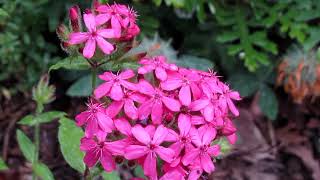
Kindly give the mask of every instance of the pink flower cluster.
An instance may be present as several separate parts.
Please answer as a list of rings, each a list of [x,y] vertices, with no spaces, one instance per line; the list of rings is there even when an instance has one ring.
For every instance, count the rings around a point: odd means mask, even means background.
[[[86,152],[84,160],[88,167],[93,167],[99,160],[105,170],[109,172],[116,169],[115,157],[123,157],[129,161],[133,161],[142,166],[145,175],[152,179],[174,180],[187,179],[198,179],[203,172],[210,173],[214,171],[213,159],[220,154],[220,146],[212,142],[220,137],[226,137],[232,145],[236,140],[236,129],[229,117],[240,115],[233,102],[240,99],[239,93],[231,90],[213,73],[178,67],[174,64],[169,64],[164,56],[159,56],[152,58],[144,58],[140,60],[140,67],[137,74],[132,70],[126,70],[117,73],[105,72],[99,76],[104,82],[95,89],[94,94],[88,105],[88,109],[76,116],[77,125],[85,127],[85,136],[81,141],[81,150]],[[163,163],[160,171],[157,161]]]
[[[70,33],[69,38],[68,44],[73,45],[84,45],[82,52],[84,57],[89,59],[93,57],[96,51],[96,45],[105,54],[111,54],[116,48],[114,44],[118,41],[124,41],[129,40],[139,34],[140,30],[136,23],[136,19],[137,15],[136,12],[124,5],[117,4],[109,5],[99,4],[95,4],[94,10],[88,10],[83,14],[83,18],[84,22],[87,32],[79,32],[80,28],[80,20],[79,10],[78,6],[74,6],[69,10],[70,16],[70,23],[72,27],[72,33]]]

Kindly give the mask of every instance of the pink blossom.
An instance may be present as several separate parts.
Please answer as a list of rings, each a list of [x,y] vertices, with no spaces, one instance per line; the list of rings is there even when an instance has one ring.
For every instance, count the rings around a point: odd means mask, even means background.
[[[235,106],[232,100],[241,100],[239,93],[235,91],[231,91],[228,86],[220,82],[219,84],[222,89],[223,89],[223,93],[219,98],[219,105],[220,105],[222,109],[226,109],[227,106],[234,115],[237,116],[239,115],[239,112]]]
[[[136,85],[127,80],[135,76],[134,72],[131,70],[126,70],[116,75],[111,72],[105,72],[104,74],[100,75],[99,74],[99,78],[107,82],[104,83],[99,86],[94,90],[94,94],[96,98],[100,99],[102,97],[107,95],[112,99],[118,101],[123,99],[124,95],[123,88],[125,88],[131,90],[136,90]]]
[[[211,126],[202,126],[202,127],[197,130],[197,129],[193,128],[189,131],[192,137],[192,141],[196,146],[197,147],[185,154],[182,160],[182,163],[186,166],[197,160],[200,161],[200,165],[203,170],[208,173],[210,173],[214,171],[214,167],[213,163],[211,159],[211,156],[216,156],[218,155],[220,151],[220,147],[217,145],[210,145],[212,141],[215,137],[216,135],[216,131],[215,129],[210,127]]]
[[[132,133],[137,140],[144,145],[132,145],[128,146],[125,150],[125,155],[124,153],[125,158],[129,160],[136,159],[146,156],[145,157],[143,168],[146,175],[152,177],[157,177],[157,173],[156,166],[157,156],[158,156],[163,160],[170,163],[172,161],[175,154],[174,151],[169,148],[166,148],[160,145],[165,139],[167,135],[167,128],[166,128],[162,125],[158,126],[153,136],[150,136],[150,135],[145,129],[138,125],[137,125],[132,128]]]
[[[168,78],[166,81],[161,82],[161,86],[164,90],[171,91],[180,88],[179,93],[179,99],[182,104],[186,106],[189,106],[192,100],[192,98],[191,91],[193,95],[193,97],[197,98],[201,96],[201,91],[198,86],[197,83],[200,79],[201,77],[196,73],[192,71],[185,69],[179,69],[178,73],[172,73]]]
[[[81,150],[86,152],[84,159],[85,164],[89,167],[93,167],[97,162],[98,161],[100,161],[105,171],[109,172],[113,171],[116,167],[115,161],[113,159],[113,155],[123,155],[124,144],[123,143],[119,141],[111,142],[107,142],[102,139],[99,139],[99,137],[97,141],[93,140],[95,139],[87,138],[86,137],[81,139],[81,143],[80,148]]]
[[[99,23],[103,24],[110,20],[111,22],[111,26],[115,31],[116,36],[118,39],[121,35],[121,27],[123,28],[127,28],[130,22],[130,18],[135,18],[135,16],[131,14],[133,13],[127,6],[118,4],[114,4],[112,5],[101,5],[97,7],[97,11],[101,14],[98,15],[98,19]],[[129,15],[131,16],[129,19]]]
[[[92,137],[95,135],[99,134],[103,134],[111,132],[114,128],[113,121],[106,113],[105,109],[104,109],[102,104],[96,103],[92,101],[86,105],[88,106],[88,110],[82,112],[76,116],[77,125],[80,126],[86,125],[86,127],[85,131],[86,137]]]
[[[83,50],[83,56],[87,58],[92,58],[95,52],[96,46],[97,43],[99,47],[105,54],[111,54],[114,49],[114,47],[111,43],[107,42],[104,38],[113,38],[115,37],[115,33],[113,29],[98,29],[97,26],[99,25],[97,21],[96,22],[96,18],[92,13],[88,13],[83,15],[84,21],[86,26],[88,30],[88,32],[75,32],[70,34],[70,37],[69,44],[73,45],[78,44],[82,44],[80,43],[86,42]]]
[[[166,58],[163,56],[157,56],[155,57],[150,59],[148,58],[141,59],[139,63],[143,65],[143,66],[138,69],[138,73],[141,74],[145,74],[150,72],[154,70],[155,72],[156,77],[160,80],[163,81],[167,79],[167,71],[177,71],[178,69],[178,67],[174,64],[169,64],[166,62]]]
[[[112,118],[119,114],[123,107],[124,111],[124,112],[129,118],[134,120],[138,118],[138,110],[136,107],[134,102],[137,102],[141,103],[145,101],[145,97],[139,93],[135,92],[130,92],[126,90],[124,91],[124,95],[122,99],[118,101],[114,101],[108,106],[107,111],[110,116]]]
[[[143,94],[149,95],[150,99],[145,101],[138,109],[139,117],[140,120],[146,119],[151,113],[151,118],[154,124],[160,124],[161,122],[162,117],[163,113],[163,104],[170,110],[175,112],[179,111],[181,106],[179,102],[179,101],[176,100],[172,98],[168,97],[159,89],[155,88],[145,80],[141,80],[139,83],[139,87],[140,87],[139,91]]]
[[[189,134],[191,127],[190,117],[187,116],[189,115],[181,114],[180,114],[178,118],[178,127],[180,134],[171,134],[176,137],[177,141],[171,145],[170,144],[170,148],[174,150],[176,154],[176,156],[179,156],[180,152],[182,151],[184,147],[187,147],[189,149],[194,146],[191,143],[191,137]]]

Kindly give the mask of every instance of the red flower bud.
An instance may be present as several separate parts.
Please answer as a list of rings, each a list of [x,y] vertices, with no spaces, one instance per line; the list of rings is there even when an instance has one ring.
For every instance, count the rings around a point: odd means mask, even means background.
[[[80,16],[79,14],[80,10],[78,5],[74,5],[76,6],[72,6],[69,10],[69,16],[70,22],[72,29],[73,32],[79,32],[80,30]]]

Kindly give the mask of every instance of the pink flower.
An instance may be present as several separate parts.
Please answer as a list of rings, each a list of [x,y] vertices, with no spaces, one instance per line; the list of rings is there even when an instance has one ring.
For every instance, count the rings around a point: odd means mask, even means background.
[[[146,81],[142,79],[139,83],[140,91],[143,94],[147,94],[150,98],[151,99],[145,101],[138,109],[139,117],[140,120],[146,119],[151,113],[151,118],[154,124],[160,124],[162,120],[163,110],[163,104],[170,110],[174,112],[178,112],[179,111],[181,106],[179,102],[179,101],[176,100],[172,98],[168,97],[159,89],[153,88],[153,86]]]
[[[111,54],[114,49],[114,47],[111,43],[107,42],[104,38],[113,38],[115,37],[114,30],[112,29],[97,29],[98,24],[99,25],[96,21],[95,17],[92,13],[88,13],[83,15],[84,21],[86,26],[88,30],[88,32],[77,32],[71,33],[69,38],[70,38],[69,42],[71,45],[80,44],[84,42],[86,42],[83,51],[83,56],[87,58],[92,58],[95,52],[96,46],[97,43],[99,47],[105,54]]]
[[[112,118],[119,114],[123,107],[124,111],[124,112],[129,118],[134,120],[138,118],[138,110],[136,107],[134,102],[136,102],[141,103],[145,101],[145,97],[142,95],[136,92],[130,92],[125,90],[124,93],[124,95],[122,99],[118,101],[114,101],[108,106],[107,111],[108,113]]]
[[[131,90],[136,90],[136,85],[128,81],[127,80],[135,76],[134,72],[131,70],[126,70],[116,75],[111,72],[105,72],[104,74],[100,75],[99,74],[99,78],[107,82],[104,83],[99,86],[94,90],[94,94],[96,98],[100,99],[102,97],[108,94],[110,98],[117,101],[122,100],[124,96],[123,88],[125,88]]]
[[[239,112],[232,101],[232,99],[235,100],[241,100],[239,93],[235,91],[231,91],[228,86],[222,83],[220,83],[220,88],[221,86],[223,90],[223,94],[219,97],[219,105],[220,105],[222,109],[226,109],[227,106],[234,115],[237,116],[239,115]]]
[[[110,20],[111,20],[111,28],[115,30],[115,34],[118,39],[121,35],[121,27],[123,28],[127,28],[129,23],[129,14],[132,13],[127,6],[123,5],[115,4],[113,5],[102,5],[98,6],[97,10],[100,14],[98,15],[98,19],[99,23],[103,24]]]
[[[158,156],[163,160],[170,163],[172,161],[175,154],[174,151],[169,148],[166,148],[160,145],[165,139],[167,135],[167,128],[166,128],[162,125],[158,126],[153,136],[151,137],[150,135],[145,129],[138,125],[137,125],[132,128],[132,133],[137,140],[144,145],[131,145],[126,148],[124,154],[125,158],[129,160],[136,159],[146,156],[143,167],[144,171],[147,176],[153,177],[157,177],[157,171],[156,166],[157,156]]]
[[[179,99],[182,104],[186,106],[189,106],[192,100],[191,91],[195,99],[201,95],[201,91],[197,85],[197,83],[201,78],[198,74],[192,71],[185,69],[179,69],[178,73],[172,73],[168,78],[166,81],[161,82],[161,85],[162,89],[169,91],[176,90],[174,89],[180,88],[179,93]]]
[[[182,160],[182,163],[186,166],[196,161],[200,161],[200,165],[203,170],[208,173],[210,173],[214,171],[214,167],[213,163],[211,159],[211,156],[217,156],[220,152],[220,147],[217,145],[210,145],[213,139],[215,138],[216,134],[216,130],[213,128],[209,126],[203,126],[198,129],[198,130],[194,128],[191,129],[190,133],[192,137],[192,141],[196,146],[197,147],[185,154]]]
[[[93,167],[97,162],[98,161],[100,161],[105,171],[110,172],[114,170],[115,170],[116,166],[115,161],[114,161],[112,156],[115,155],[123,155],[124,144],[123,143],[119,141],[111,142],[106,142],[102,139],[99,139],[96,141],[92,139],[86,138],[82,138],[80,148],[81,150],[86,152],[84,159],[85,164],[89,167]]]
[[[82,126],[86,124],[86,128],[85,131],[86,137],[93,137],[94,135],[103,134],[111,132],[114,128],[113,121],[106,113],[104,107],[103,109],[103,105],[98,103],[94,103],[93,101],[90,101],[90,103],[86,105],[88,106],[88,110],[82,112],[76,116],[77,126]]]
[[[138,69],[138,73],[141,74],[145,74],[154,70],[155,70],[155,74],[158,79],[162,81],[163,81],[167,79],[167,72],[165,71],[177,71],[178,69],[178,67],[174,64],[170,64],[166,63],[166,58],[163,56],[157,56],[151,59],[146,58],[142,59],[139,63],[143,65],[143,66]]]
[[[189,115],[181,114],[180,114],[178,118],[178,127],[180,134],[172,134],[177,140],[174,144],[170,145],[170,148],[175,151],[177,157],[180,153],[182,151],[184,147],[187,147],[189,149],[194,146],[191,143],[191,137],[189,134],[191,127],[190,117],[187,116]]]

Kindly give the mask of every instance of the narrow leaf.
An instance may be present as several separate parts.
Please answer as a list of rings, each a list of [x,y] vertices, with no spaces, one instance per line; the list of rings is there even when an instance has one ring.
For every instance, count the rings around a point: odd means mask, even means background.
[[[82,173],[85,171],[85,165],[83,162],[84,153],[80,150],[80,141],[83,136],[84,136],[84,133],[80,127],[77,127],[74,121],[64,117],[63,117],[59,120],[60,124],[58,134],[58,138],[60,146],[60,148],[64,158],[71,167]]]
[[[90,68],[90,65],[85,58],[81,56],[76,56],[78,57],[69,57],[64,59],[53,65],[49,68],[49,73],[52,70],[56,70],[62,68],[66,69],[81,70],[85,70]]]
[[[31,115],[27,115],[33,117],[31,118],[27,117],[27,116],[20,121],[19,120],[19,124],[33,126],[37,124],[46,123],[50,122],[55,119],[60,118],[66,115],[66,113],[65,112],[57,111],[49,111],[51,112],[46,112],[39,115],[40,116],[35,117]]]
[[[102,172],[101,174],[104,180],[121,180],[118,173],[119,172],[113,171],[109,173],[107,172]]]
[[[39,177],[43,180],[54,180],[54,177],[51,171],[45,164],[41,163],[38,163],[34,164],[32,168],[33,168],[33,172]]]
[[[16,133],[17,138],[19,146],[20,149],[25,157],[28,161],[33,162],[34,158],[35,147],[31,140],[20,130],[17,130]]]
[[[71,85],[67,91],[67,95],[74,97],[85,97],[90,96],[92,92],[92,88],[91,83],[92,83],[92,79],[91,75],[86,75],[77,80],[76,82]],[[102,82],[101,80],[97,78],[96,82],[99,84]]]

